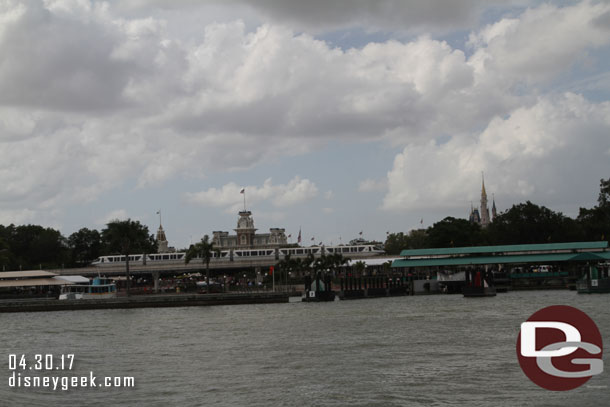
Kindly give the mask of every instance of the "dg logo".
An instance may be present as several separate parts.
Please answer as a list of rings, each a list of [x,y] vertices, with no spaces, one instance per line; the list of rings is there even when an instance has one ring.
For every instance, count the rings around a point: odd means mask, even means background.
[[[601,335],[596,325],[588,315],[574,307],[559,305],[544,308],[536,312],[525,322],[521,324],[521,328],[517,341],[517,356],[522,369],[529,379],[539,386],[549,390],[562,391],[574,389],[584,384],[593,376],[603,372],[603,364],[602,357],[603,347]]]

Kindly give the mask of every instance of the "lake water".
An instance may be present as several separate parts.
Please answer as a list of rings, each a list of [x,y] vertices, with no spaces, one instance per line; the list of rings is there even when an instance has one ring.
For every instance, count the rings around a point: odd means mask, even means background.
[[[579,295],[569,290],[501,293],[497,297],[466,299],[458,295],[417,296],[320,303],[300,303],[257,305],[0,314],[3,367],[0,371],[0,405],[14,406],[97,405],[158,406],[419,406],[597,406],[610,404],[610,368],[578,389],[567,392],[550,392],[537,387],[522,372],[516,358],[516,341],[520,323],[544,306],[559,304],[575,306],[588,314],[597,324],[604,338],[610,338],[609,295]],[[63,354],[75,354],[72,371],[20,371],[24,375],[89,375],[91,371],[98,378],[106,376],[134,376],[135,388],[80,388],[67,391],[9,387],[9,353],[33,358],[35,354],[54,354],[54,362]]]

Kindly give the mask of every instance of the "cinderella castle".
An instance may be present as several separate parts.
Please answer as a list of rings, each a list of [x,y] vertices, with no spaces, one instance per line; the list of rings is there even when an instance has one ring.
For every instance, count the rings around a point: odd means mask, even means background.
[[[469,219],[471,223],[476,223],[482,226],[482,227],[486,227],[495,219],[497,211],[496,210],[495,200],[496,199],[492,198],[492,210],[491,208],[492,217],[490,218],[489,210],[487,203],[487,196],[484,183],[484,179],[482,176],[482,186],[480,206],[480,213],[478,208],[474,208],[471,202],[471,208],[470,212]]]

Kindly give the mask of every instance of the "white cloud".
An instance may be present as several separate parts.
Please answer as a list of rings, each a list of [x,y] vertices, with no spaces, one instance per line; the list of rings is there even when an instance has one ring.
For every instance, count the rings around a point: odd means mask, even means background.
[[[246,206],[254,205],[261,202],[267,202],[276,207],[280,208],[295,205],[306,201],[316,197],[318,193],[318,189],[314,183],[307,179],[302,179],[296,176],[286,184],[273,184],[271,178],[266,179],[261,187],[253,186],[242,187],[234,183],[230,183],[226,184],[219,189],[215,188],[210,188],[204,191],[184,194],[187,202],[193,203],[206,206],[219,207],[226,207],[227,213],[233,213],[243,207],[243,200],[244,194],[240,194],[241,189],[245,187]]]
[[[259,220],[267,220],[276,223],[282,222],[286,220],[287,216],[285,212],[278,211],[276,210],[271,212],[263,211],[258,211],[257,209],[256,214],[256,219]]]
[[[387,180],[383,179],[377,180],[370,178],[366,178],[360,182],[358,187],[358,191],[363,192],[368,192],[385,191],[387,188]]]
[[[414,31],[433,28],[444,30],[464,27],[475,22],[483,9],[482,5],[489,5],[490,1],[474,0],[465,0],[458,2],[448,2],[441,0],[430,0],[423,2],[416,0],[377,0],[373,2],[366,0],[303,1],[299,0],[240,0],[227,2],[223,0],[209,0],[205,2],[186,0],[176,0],[169,2],[161,0],[146,1],[136,0],[120,1],[120,6],[130,10],[147,9],[152,5],[170,10],[179,7],[190,7],[193,13],[198,7],[203,18],[211,18],[206,15],[212,13],[222,16],[224,12],[214,6],[226,6],[228,2],[231,7],[248,6],[242,13],[247,11],[251,16],[278,24],[289,24],[299,31],[309,31],[320,32],[364,26],[371,30],[384,30]],[[501,0],[495,2],[502,4],[518,2]]]
[[[577,95],[566,94],[552,98],[541,98],[533,107],[516,109],[506,118],[495,118],[481,134],[471,138],[454,138],[441,146],[433,141],[422,145],[408,145],[395,159],[392,170],[388,174],[389,190],[384,199],[383,208],[390,210],[407,210],[427,208],[451,208],[468,207],[471,201],[479,202],[481,171],[485,170],[486,188],[490,198],[492,192],[510,204],[530,200],[543,203],[553,202],[557,205],[575,206],[580,204],[596,186],[596,180],[607,175],[608,168],[607,153],[610,143],[608,136],[610,132],[610,103],[592,103]]]
[[[205,25],[184,28],[201,34],[181,39],[148,3],[136,1],[125,6],[99,2],[58,0],[42,2],[4,1],[0,7],[0,149],[11,152],[0,161],[1,205],[17,219],[34,219],[43,211],[97,198],[129,181],[144,189],[183,177],[204,177],[212,171],[247,170],[267,160],[311,152],[333,141],[386,140],[407,149],[397,157],[388,178],[389,192],[384,201],[386,209],[419,203],[423,197],[439,197],[426,191],[428,185],[413,189],[409,180],[409,197],[395,187],[404,184],[405,172],[427,167],[425,159],[452,159],[481,149],[477,131],[517,120],[520,112],[539,111],[544,103],[556,106],[552,97],[540,97],[550,79],[570,73],[576,59],[585,56],[588,65],[597,63],[591,52],[607,47],[610,40],[607,29],[608,3],[583,2],[565,7],[543,5],[471,33],[469,54],[427,34],[401,43],[393,40],[342,51],[298,28],[391,27],[410,22],[414,25],[457,27],[479,16],[480,1],[456,4],[382,1],[362,8],[304,2],[244,2],[270,18],[263,25],[233,15]],[[315,183],[297,177],[285,185],[252,186],[251,203],[267,201],[279,207],[293,205],[318,195]],[[190,199],[207,205],[218,199],[233,210],[241,203],[237,184],[228,184],[221,188],[188,195]],[[435,163],[434,171],[466,167],[468,180],[487,163],[479,156],[469,162]],[[539,191],[540,186],[522,175],[508,187],[525,192]],[[358,190],[381,190],[380,182],[364,179]],[[497,144],[508,143],[505,161],[517,160],[513,143],[497,139]],[[529,144],[528,156],[551,154],[535,143]],[[549,134],[553,121],[549,115],[549,123],[539,123],[538,134]],[[450,196],[457,185],[448,181],[441,193]],[[173,8],[173,4],[156,2],[155,6]],[[590,104],[593,111],[603,106]]]
[[[104,226],[110,222],[116,220],[123,221],[128,219],[129,217],[126,210],[124,209],[117,209],[108,213],[103,217],[97,220],[96,222],[98,225],[102,225]]]
[[[32,222],[35,218],[36,212],[26,208],[22,209],[8,210],[0,210],[0,224],[5,225],[14,224],[18,225]]]
[[[491,72],[496,80],[512,83],[524,81],[528,82],[549,81],[559,74],[568,70],[576,64],[588,60],[589,50],[610,44],[610,31],[608,25],[599,23],[599,17],[610,13],[610,3],[604,2],[597,3],[585,1],[571,6],[562,7],[546,4],[536,8],[526,10],[519,18],[503,19],[486,27],[478,32],[471,33],[469,43],[476,51],[470,60],[476,69]]]

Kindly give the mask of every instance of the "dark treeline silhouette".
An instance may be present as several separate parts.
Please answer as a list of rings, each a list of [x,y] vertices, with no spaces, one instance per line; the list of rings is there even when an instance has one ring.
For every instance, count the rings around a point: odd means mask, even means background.
[[[568,217],[559,212],[555,212],[543,206],[539,206],[529,201],[517,205],[498,215],[488,227],[484,228],[467,220],[448,217],[425,229],[413,230],[406,234],[402,232],[389,234],[385,243],[385,249],[388,254],[399,254],[401,250],[410,249],[491,245],[526,244],[610,240],[610,179],[600,181],[600,191],[597,205],[591,209],[581,208],[576,219]]]
[[[102,231],[83,228],[66,238],[57,230],[36,225],[4,226],[0,224],[0,271],[18,270],[80,267],[85,266],[101,255],[120,254],[125,251],[125,245],[149,253],[156,253],[156,243],[153,235],[149,234],[148,227],[143,225],[138,221],[128,220],[124,221],[110,221]]]

